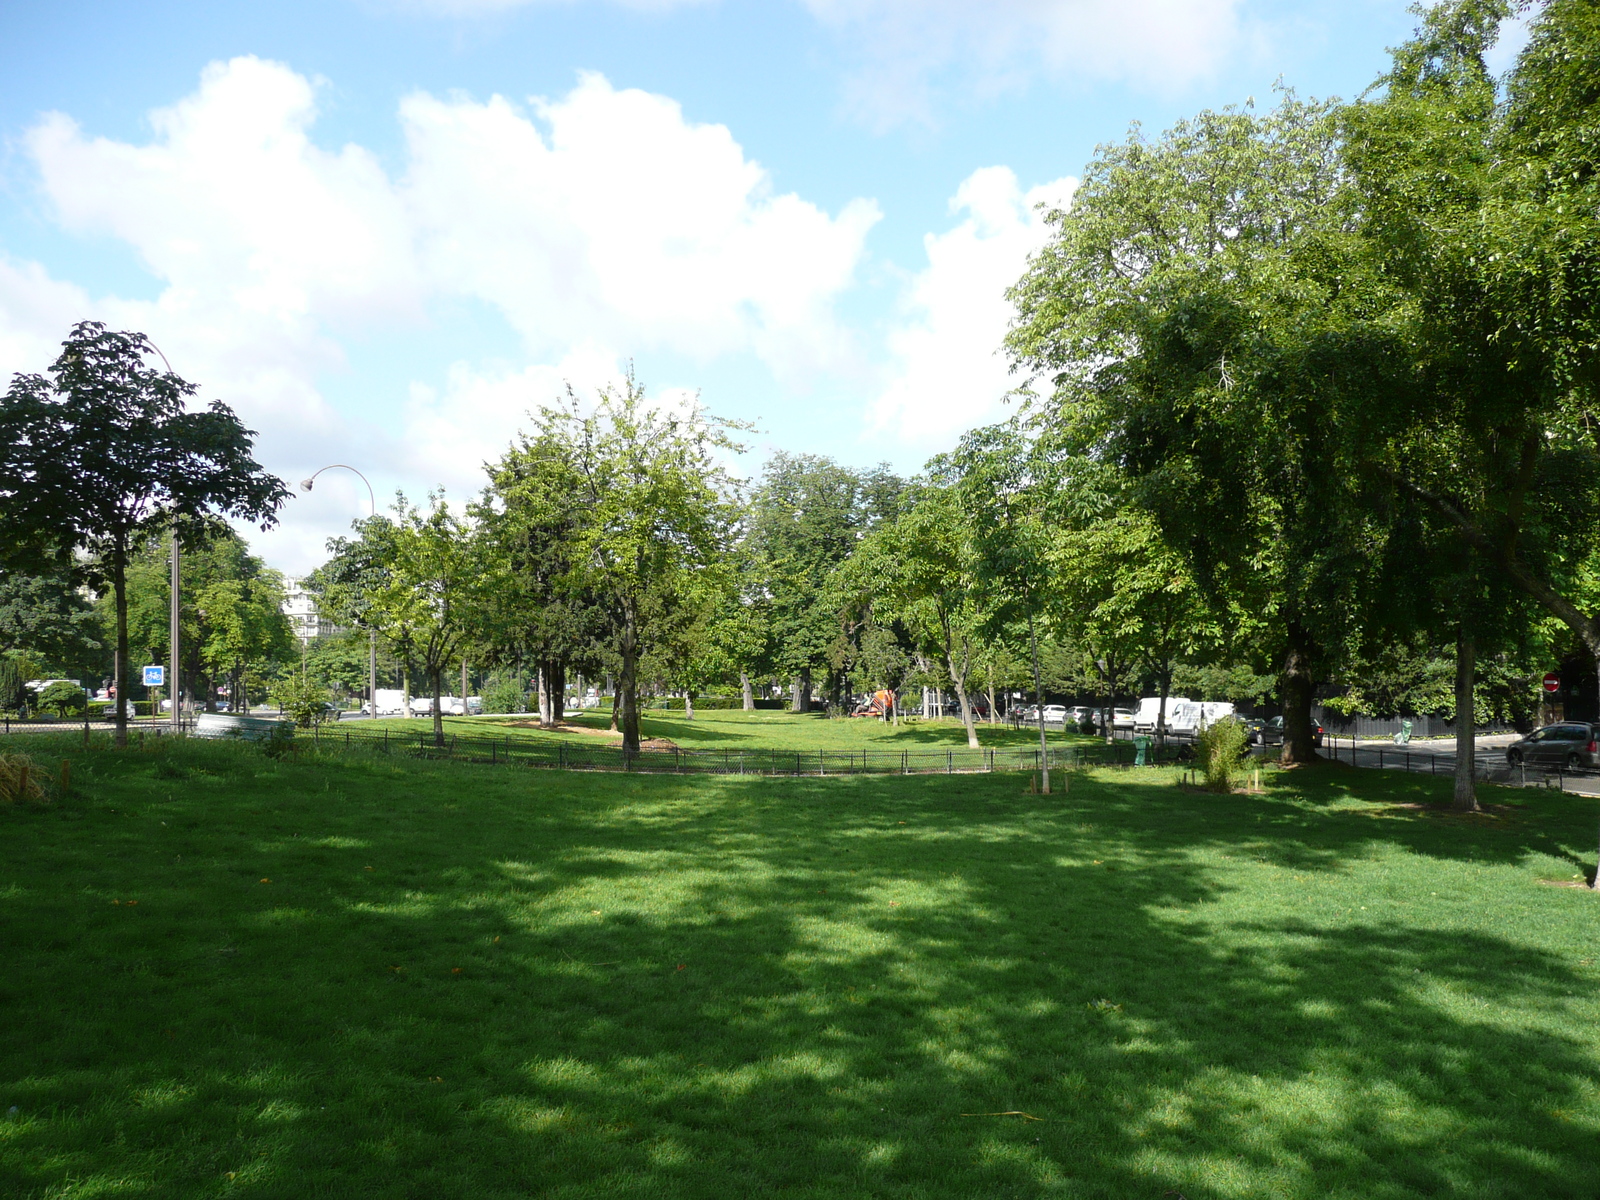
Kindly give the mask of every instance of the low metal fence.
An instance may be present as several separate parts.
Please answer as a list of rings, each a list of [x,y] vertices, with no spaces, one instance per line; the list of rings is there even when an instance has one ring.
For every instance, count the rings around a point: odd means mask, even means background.
[[[1322,751],[1326,758],[1361,768],[1413,772],[1451,778],[1456,772],[1457,756],[1454,752],[1405,745],[1363,744],[1340,737],[1330,740]],[[1473,757],[1474,777],[1482,782],[1507,786],[1557,787],[1566,790],[1570,783],[1581,787],[1584,780],[1600,781],[1600,770],[1557,763],[1542,764],[1510,763],[1505,757],[1505,747],[1479,747]]]
[[[551,769],[662,773],[691,773],[769,775],[946,774],[1003,771],[1040,771],[1045,756],[1037,746],[922,749],[795,750],[748,747],[718,749],[656,748],[627,751],[616,745],[596,745],[502,735],[451,733],[438,743],[430,727],[414,730],[368,729],[336,722],[293,732],[290,752],[359,750],[477,763]],[[1051,748],[1048,753],[1052,770],[1087,765],[1133,767],[1137,752],[1133,743],[1121,741]],[[89,735],[110,733],[111,722],[11,722],[5,731],[23,734]],[[1169,763],[1183,757],[1183,745],[1151,746],[1146,757],[1150,763]],[[130,737],[171,735],[171,723],[130,723]]]
[[[776,775],[943,774],[1002,771],[1040,771],[1043,754],[1038,748],[1006,747],[923,749],[794,750],[750,747],[707,749],[672,747],[627,751],[616,745],[588,746],[573,742],[472,734],[450,734],[438,745],[431,731],[368,730],[327,726],[296,732],[295,745],[325,750],[363,748],[464,761],[556,769],[636,772]],[[1049,760],[1052,769],[1082,765],[1133,765],[1136,750],[1131,745],[1122,742],[1050,749]],[[1161,755],[1163,762],[1177,757],[1175,751]]]

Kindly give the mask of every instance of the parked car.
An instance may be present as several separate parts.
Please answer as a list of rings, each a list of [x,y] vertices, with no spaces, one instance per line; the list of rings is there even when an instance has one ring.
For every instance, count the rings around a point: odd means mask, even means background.
[[[1043,722],[1048,725],[1065,725],[1069,714],[1068,709],[1061,705],[1046,705],[1043,710]]]
[[[1135,710],[1126,708],[1114,708],[1112,714],[1112,723],[1114,729],[1132,729],[1135,724],[1137,715]]]
[[[417,696],[410,701],[410,712],[415,715],[432,715],[434,710],[432,696]]]
[[[1507,747],[1506,756],[1508,763],[1514,766],[1524,763],[1567,768],[1592,768],[1600,766],[1600,746],[1597,742],[1597,728],[1588,722],[1565,722],[1539,728]]]
[[[1284,738],[1284,718],[1280,715],[1265,722],[1261,727],[1255,741],[1262,745],[1282,745]],[[1324,728],[1319,722],[1312,720],[1314,746],[1319,747],[1323,746]]]

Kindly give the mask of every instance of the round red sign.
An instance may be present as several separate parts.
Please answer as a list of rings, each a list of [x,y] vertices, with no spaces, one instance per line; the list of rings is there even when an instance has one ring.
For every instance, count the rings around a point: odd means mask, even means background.
[[[1554,693],[1559,691],[1561,682],[1559,675],[1553,671],[1544,675],[1543,680],[1543,688],[1546,693]]]

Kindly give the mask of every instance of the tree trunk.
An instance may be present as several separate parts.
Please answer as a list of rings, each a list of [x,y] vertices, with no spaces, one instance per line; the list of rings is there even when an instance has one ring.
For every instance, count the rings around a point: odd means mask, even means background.
[[[685,711],[687,720],[693,720],[695,716],[694,709],[694,695],[692,690],[685,689]]]
[[[469,689],[468,666],[467,661],[463,658],[461,668],[461,711],[463,716],[468,715],[467,694]]]
[[[1298,621],[1290,619],[1286,628],[1288,642],[1281,685],[1284,713],[1284,739],[1281,760],[1285,766],[1319,761],[1320,757],[1316,752],[1314,728],[1310,712],[1315,686],[1312,664],[1313,643],[1309,633]]]
[[[742,698],[742,707],[744,711],[754,711],[756,706],[751,682],[747,671],[740,671]]]
[[[1028,621],[1036,700],[1036,714],[1040,746],[1040,759],[1042,772],[1043,794],[1050,794],[1050,778],[1048,748],[1043,715],[1042,688],[1042,675],[1033,613],[1030,606]]]
[[[559,659],[554,659],[550,662],[552,677],[552,710],[553,724],[558,726],[564,722],[565,712],[565,663]]]
[[[409,670],[409,659],[402,664],[403,707],[404,705],[403,718],[410,719],[413,715],[411,708],[411,690]]]
[[[967,693],[967,670],[970,657],[967,648],[963,647],[960,670],[958,670],[955,655],[952,648],[947,645],[946,657],[951,676],[956,686],[960,710],[969,748],[975,749],[979,748],[970,700]]]
[[[547,729],[552,727],[552,707],[550,699],[549,660],[541,660],[536,671],[539,725]]]
[[[1171,670],[1171,665],[1169,660],[1162,667],[1158,673],[1159,683],[1159,698],[1157,719],[1155,730],[1157,744],[1164,745],[1165,737],[1167,703],[1170,692]]]
[[[434,668],[430,672],[432,685],[433,705],[433,729],[436,747],[441,749],[444,745],[442,702],[442,666]]]
[[[1464,624],[1458,633],[1455,693],[1456,756],[1453,797],[1453,806],[1458,810],[1477,811],[1479,807],[1475,790],[1475,637]]]
[[[798,711],[808,713],[812,711],[812,681],[810,667],[803,667],[800,672],[799,678],[800,694]]]
[[[640,745],[640,720],[637,695],[638,622],[636,609],[630,603],[623,606],[623,625],[621,641],[621,671],[618,683],[621,700],[621,728],[624,752],[638,752]]]
[[[113,684],[115,694],[114,711],[115,744],[120,748],[127,745],[127,724],[128,634],[125,551],[118,546],[113,548],[112,574],[116,627]]]

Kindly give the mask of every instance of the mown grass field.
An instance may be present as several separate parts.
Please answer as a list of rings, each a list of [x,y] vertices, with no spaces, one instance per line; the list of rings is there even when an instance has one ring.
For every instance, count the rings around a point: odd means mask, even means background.
[[[1017,775],[771,779],[568,774],[360,756],[269,760],[247,746],[184,744],[72,753],[75,792],[50,806],[0,810],[0,941],[6,951],[0,1030],[0,1193],[8,1197],[1152,1197],[1593,1197],[1599,1189],[1600,898],[1572,886],[1594,856],[1595,803],[1536,791],[1491,794],[1502,807],[1470,820],[1415,805],[1443,798],[1446,780],[1330,767],[1271,776],[1267,795],[1217,797],[1180,792],[1166,771],[1080,773],[1065,796],[1031,796]]]
[[[959,719],[911,720],[898,725],[868,718],[830,718],[819,713],[799,714],[778,711],[700,710],[691,721],[684,714],[649,710],[641,713],[641,734],[648,739],[666,739],[685,749],[748,748],[840,752],[865,749],[934,750],[966,746],[965,730]],[[608,734],[610,714],[609,709],[569,711],[565,721],[573,730],[539,730],[536,715],[442,718],[447,734],[507,736],[533,740],[599,744],[621,736]],[[978,723],[979,742],[986,747],[1039,745],[1037,728],[1011,729],[1007,724]],[[389,729],[413,734],[431,726],[431,717],[352,723],[350,729]],[[1066,733],[1058,729],[1047,729],[1048,742],[1055,747],[1095,741],[1076,733]]]

